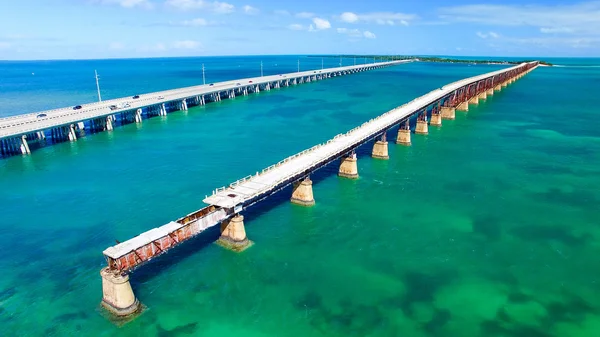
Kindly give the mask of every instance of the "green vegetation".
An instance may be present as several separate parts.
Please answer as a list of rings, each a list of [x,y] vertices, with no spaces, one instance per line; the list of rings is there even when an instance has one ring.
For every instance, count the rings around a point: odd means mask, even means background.
[[[339,55],[335,56],[331,55],[326,55],[320,56],[314,55],[313,57],[344,58],[368,59],[382,60],[417,60],[425,62],[457,63],[476,64],[503,64],[508,65],[536,61],[534,60],[504,61],[494,60],[479,60],[457,59],[438,57],[429,57],[409,56],[387,55]],[[551,62],[539,61],[541,65],[552,66]]]

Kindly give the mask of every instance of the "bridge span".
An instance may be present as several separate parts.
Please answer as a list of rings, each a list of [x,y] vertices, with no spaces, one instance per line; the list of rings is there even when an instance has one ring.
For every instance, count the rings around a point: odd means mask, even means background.
[[[294,184],[290,202],[305,206],[312,206],[315,202],[309,174],[340,158],[339,177],[358,179],[357,157],[354,149],[373,141],[372,157],[378,159],[389,159],[386,134],[397,127],[396,144],[411,145],[411,134],[428,134],[428,126],[440,126],[443,119],[454,119],[456,110],[468,110],[469,104],[475,104],[507,86],[537,67],[539,62],[530,62],[462,80],[443,86],[366,122],[344,134],[340,134],[325,143],[314,146],[255,173],[214,191],[203,200],[208,206],[165,225],[148,231],[129,240],[108,248],[103,253],[109,265],[101,270],[103,289],[102,305],[117,316],[131,315],[139,310],[140,305],[129,283],[129,272],[152,259],[209,228],[220,224],[221,236],[218,241],[220,245],[240,252],[251,245],[246,233],[242,216],[240,212],[288,186]],[[411,131],[411,118],[416,126]]]
[[[49,137],[52,142],[75,141],[87,133],[110,131],[116,126],[131,123],[142,123],[143,119],[155,116],[166,116],[168,112],[179,110],[186,111],[189,106],[204,105],[209,102],[215,102],[242,95],[305,83],[376,69],[408,62],[407,60],[375,63],[315,70],[234,80],[138,95],[86,104],[76,107],[70,107],[0,118],[0,155],[6,156],[31,153],[30,143],[34,142],[40,145]]]

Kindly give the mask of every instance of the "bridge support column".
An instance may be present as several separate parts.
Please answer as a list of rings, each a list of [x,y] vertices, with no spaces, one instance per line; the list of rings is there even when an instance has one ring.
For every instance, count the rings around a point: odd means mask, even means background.
[[[387,160],[389,159],[388,146],[388,142],[386,141],[386,137],[385,133],[384,133],[380,140],[376,141],[373,146],[372,153],[372,158],[378,159]]]
[[[484,91],[483,92],[479,94],[478,99],[482,99],[483,100],[487,99],[487,93],[488,92]]]
[[[142,109],[140,108],[136,110],[135,115],[135,122],[138,123],[142,123],[142,118],[141,113],[142,115]]]
[[[407,120],[404,125],[399,128],[397,137],[396,142],[396,143],[401,145],[410,146],[411,144],[411,133],[408,122]]]
[[[181,110],[183,111],[187,111],[188,109],[187,102],[186,100],[182,100],[181,103]]]
[[[357,159],[356,155],[353,151],[351,154],[344,158],[343,158],[339,169],[338,176],[347,178],[352,179],[358,179]]]
[[[106,127],[106,131],[112,131],[113,129],[112,120],[112,116],[107,116],[105,122]]]
[[[431,114],[430,125],[433,126],[441,126],[442,124],[442,117],[441,113],[435,113],[435,112]]]
[[[488,89],[486,93],[488,97],[489,96],[492,96],[494,94],[494,90],[495,89],[491,88],[489,89]]]
[[[415,132],[417,134],[427,135],[428,133],[428,126],[426,116],[426,114],[423,119],[420,118],[417,120]]]
[[[217,242],[221,246],[228,249],[238,252],[240,252],[246,249],[252,245],[252,242],[247,238],[243,221],[244,217],[240,214],[236,214],[233,218],[225,220],[221,223],[221,235]]]
[[[507,80],[505,81],[501,84],[501,87],[504,88],[508,86],[508,80]]]
[[[479,97],[480,96],[476,95],[475,96],[470,99],[469,99],[468,103],[471,104],[478,105],[479,103]]]
[[[312,182],[308,176],[300,182],[294,183],[293,191],[291,199],[291,203],[303,206],[313,206],[315,203],[312,186]]]
[[[21,141],[20,148],[22,154],[26,155],[31,153],[29,148],[26,135],[22,135],[21,137]]]
[[[45,140],[46,138],[44,131],[39,131],[35,134],[37,134],[37,138],[41,140]]]
[[[161,116],[165,116],[167,115],[166,108],[165,104],[164,103],[160,105],[159,115]]]
[[[494,87],[494,91],[501,91],[502,87],[502,86],[503,85],[499,84]]]
[[[68,135],[69,141],[76,141],[77,139],[77,138],[74,125],[72,123],[68,128]]]
[[[137,313],[141,307],[140,303],[134,294],[129,281],[129,275],[125,274],[123,275],[113,272],[107,267],[101,270],[103,296],[101,304],[103,307],[113,314],[119,317],[125,317]]]
[[[441,118],[443,119],[454,120],[455,118],[455,108],[453,107],[441,107]]]

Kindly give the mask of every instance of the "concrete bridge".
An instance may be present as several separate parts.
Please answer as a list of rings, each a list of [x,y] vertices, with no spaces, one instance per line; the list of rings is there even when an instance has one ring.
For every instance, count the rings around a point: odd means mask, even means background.
[[[468,110],[470,104],[476,104],[504,88],[537,67],[539,62],[532,62],[458,81],[439,88],[366,122],[344,134],[340,134],[325,143],[314,146],[255,173],[214,191],[203,200],[208,206],[165,225],[148,231],[136,237],[108,248],[103,253],[109,266],[101,270],[103,289],[103,306],[117,316],[127,316],[139,312],[140,305],[129,283],[129,272],[152,259],[209,228],[220,224],[221,236],[217,242],[221,245],[239,252],[253,244],[247,237],[241,212],[245,209],[290,185],[294,185],[290,202],[311,207],[315,202],[309,174],[336,160],[340,159],[339,177],[355,179],[359,176],[355,149],[365,144],[373,142],[372,157],[383,160],[389,159],[386,133],[397,129],[396,144],[411,145],[412,132],[409,120],[415,121],[414,134],[427,134],[429,126],[440,126],[443,119],[455,119],[456,110]]]
[[[52,142],[75,141],[87,132],[111,131],[115,126],[130,123],[142,123],[143,119],[155,116],[166,116],[169,112],[178,110],[187,111],[189,106],[202,105],[242,95],[316,81],[399,64],[407,61],[393,61],[308,71],[235,80],[139,95],[139,98],[127,97],[86,104],[77,109],[70,107],[8,117],[0,119],[0,155],[6,156],[31,153],[30,143],[44,143],[48,137]]]

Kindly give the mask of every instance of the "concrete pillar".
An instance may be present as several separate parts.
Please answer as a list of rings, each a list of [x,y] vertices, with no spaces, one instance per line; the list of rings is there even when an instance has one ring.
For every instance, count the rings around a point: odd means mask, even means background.
[[[468,103],[471,104],[477,105],[479,102],[479,97],[480,96],[476,95],[475,96],[470,99],[469,99]]]
[[[338,176],[343,177],[351,179],[357,179],[358,177],[357,160],[356,154],[354,152],[348,156],[343,158],[339,169]]]
[[[27,137],[26,135],[22,135],[21,137],[21,141],[20,148],[22,154],[26,155],[31,153],[26,139],[27,139]]]
[[[426,120],[417,120],[415,132],[416,134],[420,134],[427,135],[428,133],[428,125]]]
[[[308,177],[303,180],[299,182],[294,183],[293,191],[291,199],[291,203],[303,206],[313,206],[315,203],[312,186],[312,182],[309,177]]]
[[[221,235],[217,242],[220,245],[225,248],[238,252],[240,252],[246,249],[252,245],[252,242],[247,238],[243,221],[244,217],[238,214],[230,219],[224,220],[221,224]]]
[[[479,94],[478,99],[482,99],[483,100],[487,99],[487,91],[483,91],[483,92]]]
[[[468,101],[466,101],[461,103],[457,106],[456,110],[463,111],[468,111],[469,105],[468,106]]]
[[[106,119],[106,130],[108,131],[112,131],[113,129],[112,120],[112,116],[107,116]]]
[[[432,113],[430,121],[430,125],[435,126],[441,126],[442,124],[442,117],[441,113]]]
[[[453,107],[441,107],[441,118],[443,119],[454,120],[455,118],[455,110],[457,110]]]
[[[186,111],[188,110],[187,102],[186,100],[182,100],[181,105],[181,110]]]
[[[411,144],[411,132],[409,128],[405,128],[401,127],[398,131],[398,133],[396,143],[401,145],[410,146]]]
[[[46,138],[44,131],[38,131],[37,134],[37,138],[41,140],[45,140]]]
[[[141,113],[142,115],[142,109],[140,108],[138,108],[135,113],[135,122],[138,123],[142,123],[142,118]]]
[[[72,123],[68,128],[68,135],[69,141],[76,141],[77,139],[77,137],[75,131],[74,126]]]
[[[388,146],[388,142],[384,139],[386,138],[382,138],[382,139],[375,142],[373,146],[372,153],[372,158],[379,159],[387,160],[389,159]]]
[[[508,86],[508,81],[504,81],[504,82],[500,85],[504,88]]]
[[[486,93],[488,96],[492,96],[494,94],[494,90],[495,89],[491,88],[487,90]]]
[[[503,85],[499,84],[494,87],[494,91],[501,91],[502,87],[502,86]]]
[[[140,310],[141,306],[134,294],[129,281],[129,275],[125,274],[124,275],[114,272],[107,267],[101,270],[103,296],[101,305],[114,315],[121,317],[128,316],[136,313]]]
[[[159,115],[161,116],[165,116],[167,115],[166,110],[166,106],[164,103],[160,105]]]

